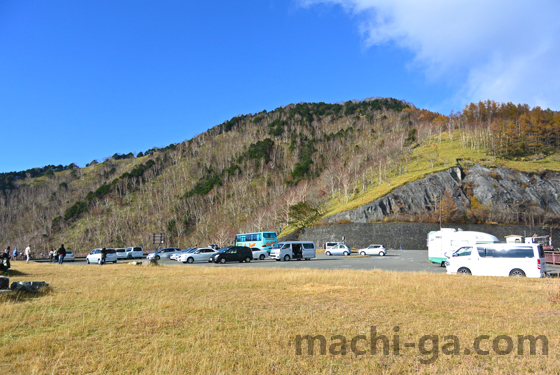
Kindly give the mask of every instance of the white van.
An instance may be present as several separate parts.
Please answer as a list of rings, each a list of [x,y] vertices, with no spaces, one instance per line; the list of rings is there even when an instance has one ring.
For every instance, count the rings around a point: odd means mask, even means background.
[[[428,233],[427,242],[429,262],[440,264],[443,268],[447,259],[445,253],[451,254],[461,247],[466,246],[473,246],[477,244],[496,243],[500,242],[497,237],[486,233],[473,231],[464,231],[460,229],[450,228],[443,228],[439,231],[432,231]]]
[[[282,260],[287,261],[291,259],[301,260],[302,259],[308,260],[316,257],[316,251],[314,242],[310,241],[290,241],[286,242],[280,242],[274,245],[271,249],[270,258],[278,261]]]
[[[135,258],[139,258],[139,259],[143,257],[143,248],[141,247],[136,246],[134,247],[127,247],[125,250],[126,254],[126,258],[130,259]]]
[[[461,247],[451,255],[447,255],[448,259],[445,264],[447,269],[447,274],[457,274],[487,276],[509,276],[538,278],[546,276],[546,264],[544,252],[541,244],[512,244],[502,243],[500,244],[492,244]]]

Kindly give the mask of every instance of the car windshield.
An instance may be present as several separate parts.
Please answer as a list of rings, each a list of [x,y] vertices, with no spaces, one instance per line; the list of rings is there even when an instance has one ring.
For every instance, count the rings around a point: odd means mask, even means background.
[[[221,249],[219,249],[219,253],[222,253],[228,250],[234,246],[229,246]]]
[[[273,245],[272,248],[273,249],[280,249],[283,245],[283,243],[277,243]]]

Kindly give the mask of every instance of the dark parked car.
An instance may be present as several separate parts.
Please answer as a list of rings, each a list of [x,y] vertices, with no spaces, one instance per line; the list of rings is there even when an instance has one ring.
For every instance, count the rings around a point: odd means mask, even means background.
[[[219,252],[213,255],[209,260],[209,262],[219,263],[223,264],[229,261],[239,261],[240,263],[244,261],[248,263],[253,259],[251,248],[242,246],[230,246],[219,250]]]

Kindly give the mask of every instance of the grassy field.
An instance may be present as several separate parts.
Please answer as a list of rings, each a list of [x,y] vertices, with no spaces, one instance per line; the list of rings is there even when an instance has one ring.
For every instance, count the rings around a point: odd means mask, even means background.
[[[408,373],[475,374],[557,373],[560,366],[560,307],[550,302],[548,294],[559,292],[559,279],[529,279],[466,277],[421,273],[402,273],[375,271],[337,271],[230,268],[226,266],[204,267],[148,267],[125,265],[83,266],[14,262],[11,281],[45,281],[53,287],[49,292],[35,297],[20,296],[0,297],[0,352],[0,374],[17,374],[147,373],[154,374],[192,373],[211,374],[359,374],[363,373],[400,374]],[[367,343],[373,326],[394,345],[393,335],[399,335],[400,353],[392,351],[388,355],[371,354]],[[528,344],[523,355],[517,355],[517,335],[545,335],[548,339],[548,355],[541,355],[541,345],[537,342],[537,355],[529,355]],[[306,340],[302,346],[302,355],[296,355],[296,335],[324,335],[327,343],[327,355],[321,355],[317,346],[313,355],[308,355]],[[511,354],[499,355],[492,350],[492,340],[501,334],[513,337],[514,350]],[[460,354],[443,354],[446,335],[455,335],[460,341]],[[490,350],[488,355],[464,354],[464,349],[473,348],[473,342],[479,335],[489,335],[489,340],[482,341],[481,350]],[[366,350],[368,354],[358,355],[350,349],[350,342],[356,335],[366,335],[366,341],[358,341],[355,350]],[[438,350],[432,349],[435,339],[425,340],[423,354],[417,349],[423,335],[438,335]],[[349,353],[339,355],[342,339],[333,335],[346,337]],[[416,343],[416,348],[405,348],[404,343]],[[498,350],[506,350],[504,340]]]

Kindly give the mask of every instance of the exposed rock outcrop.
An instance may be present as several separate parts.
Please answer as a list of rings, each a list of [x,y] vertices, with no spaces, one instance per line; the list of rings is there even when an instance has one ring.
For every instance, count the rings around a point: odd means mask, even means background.
[[[467,212],[474,196],[479,203],[495,212],[506,212],[511,214],[532,212],[539,215],[552,214],[556,215],[560,214],[560,204],[557,200],[560,196],[560,173],[548,171],[535,173],[527,173],[514,170],[504,167],[497,167],[489,168],[475,163],[463,169],[459,166],[440,172],[429,175],[422,179],[400,187],[383,197],[361,207],[325,218],[322,222],[333,222],[348,221],[355,223],[363,223],[381,221],[386,217],[397,214],[417,215],[436,210],[439,204],[441,194],[447,190],[451,194],[454,204],[459,211]]]

